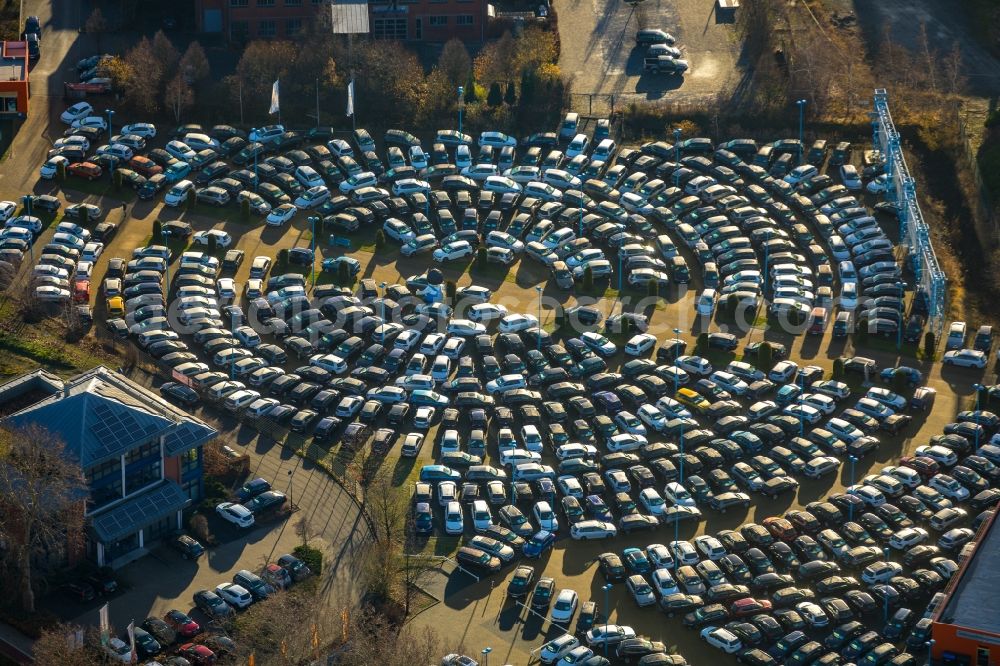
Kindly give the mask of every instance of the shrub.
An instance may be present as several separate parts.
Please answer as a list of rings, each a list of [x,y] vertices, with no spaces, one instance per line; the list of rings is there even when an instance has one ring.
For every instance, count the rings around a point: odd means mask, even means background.
[[[517,99],[515,86],[512,81],[508,81],[506,85],[506,90],[504,100],[505,103],[512,106],[516,103]]]
[[[289,257],[289,253],[287,248],[282,248],[277,255],[275,265],[275,270],[278,274],[282,274],[287,270]]]
[[[934,331],[927,331],[924,336],[923,345],[924,354],[928,359],[933,358],[936,348],[936,341]]]
[[[485,269],[488,263],[488,252],[486,247],[480,247],[477,251],[475,262],[475,265],[477,269],[481,270]]]
[[[112,181],[113,179],[113,185],[116,190],[121,188],[123,184],[123,177],[120,171],[116,170],[113,174]]]
[[[757,363],[759,368],[767,370],[771,368],[773,364],[773,349],[770,343],[766,342],[762,342],[758,350]]]
[[[338,273],[337,277],[338,281],[341,285],[345,285],[350,284],[351,280],[350,268],[346,262],[340,262],[338,265]]]
[[[323,562],[323,552],[308,545],[298,545],[293,550],[293,555],[301,560],[307,565],[314,575],[318,575],[322,572]]]
[[[833,379],[839,380],[844,377],[844,362],[842,358],[838,358],[834,360],[833,367]]]
[[[503,93],[499,82],[492,82],[487,98],[488,105],[492,107],[499,107],[503,102]]]
[[[594,287],[594,278],[592,269],[589,265],[585,267],[583,278],[583,287],[585,291],[592,291]]]
[[[189,519],[189,528],[194,537],[206,545],[212,545],[215,541],[214,536],[211,532],[209,526],[206,516],[198,512]]]
[[[66,162],[59,162],[57,165],[57,179],[60,181],[65,181],[67,176],[66,166]]]
[[[185,207],[189,210],[193,209],[196,203],[196,195],[193,189],[187,193],[185,201]]]
[[[154,220],[152,228],[152,233],[151,244],[158,245],[164,245],[164,239],[162,227],[162,222],[159,220]]]
[[[241,219],[244,221],[249,221],[250,217],[250,204],[249,199],[245,199],[241,202],[240,213]]]
[[[906,374],[898,371],[897,371],[892,374],[891,385],[892,390],[897,393],[902,393],[907,389],[908,381]]]
[[[218,244],[216,236],[210,234],[207,238],[207,254],[211,256],[216,256],[218,249]]]
[[[381,251],[385,246],[386,242],[386,238],[383,229],[378,229],[375,234],[374,245],[376,251]]]
[[[651,280],[647,282],[647,295],[651,297],[658,297],[659,293],[659,283],[655,280]]]
[[[703,332],[697,337],[696,348],[698,354],[702,354],[708,349],[709,339],[708,333]]]
[[[448,280],[445,284],[445,289],[446,299],[447,303],[453,305],[456,299],[457,287],[456,283],[452,280]]]

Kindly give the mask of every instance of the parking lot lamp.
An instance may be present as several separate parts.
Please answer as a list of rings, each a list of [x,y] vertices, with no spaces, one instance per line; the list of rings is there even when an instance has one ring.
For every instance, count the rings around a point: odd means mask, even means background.
[[[884,614],[883,621],[886,624],[888,619],[889,603],[889,596],[886,592],[885,588],[883,588],[884,603],[883,616]],[[889,547],[884,547],[883,550],[885,561],[888,564],[889,561],[890,549]]]
[[[538,333],[536,337],[537,339],[537,350],[540,351],[541,345],[542,319],[542,296],[543,288],[540,286],[536,286],[535,289],[538,295]]]
[[[481,653],[483,657],[483,666],[488,666],[488,657],[492,650],[492,647],[486,647],[482,649]]]
[[[618,257],[619,260],[618,265],[618,291],[621,292],[623,288],[623,259],[624,255],[623,251],[619,248]]]
[[[28,217],[32,216],[32,202],[33,200],[31,195],[24,195],[21,200],[24,207],[25,213]],[[29,246],[30,256],[32,264],[34,264],[35,259],[34,259],[33,242],[28,244]]]
[[[679,389],[679,375],[675,372],[674,374],[675,380],[674,384],[675,396]],[[678,340],[682,329],[676,327],[672,329],[676,337]],[[675,368],[678,370],[680,368]],[[676,361],[676,355],[675,358]]]
[[[978,453],[979,447],[979,438],[980,402],[981,392],[986,389],[982,384],[976,383],[972,386],[976,392],[975,415],[975,422],[977,426],[975,438],[975,449]]]
[[[612,587],[612,583],[606,583],[602,588],[605,594],[605,620],[604,643],[604,655],[606,658],[608,648],[607,633],[610,617],[610,602],[609,594]]]
[[[580,238],[583,238],[584,234],[584,212],[585,208],[581,205],[580,209],[579,232]]]
[[[901,350],[902,338],[902,323],[900,320],[900,325],[897,325],[897,351]],[[905,296],[904,291],[904,283],[900,282],[899,285],[899,298],[901,302],[905,302],[904,300]]]
[[[382,291],[381,302],[381,318],[385,324],[385,292],[386,284],[384,281],[379,283],[379,285]]]
[[[115,112],[111,109],[107,109],[106,112],[108,120],[108,133],[109,139],[112,135],[112,126],[113,116]]]
[[[771,238],[772,229],[769,227],[764,229],[765,243],[764,247],[765,251],[764,272],[762,277],[764,297],[767,297],[769,262],[769,242]]]
[[[804,147],[802,143],[804,139],[804,110],[807,100],[805,99],[800,99],[795,103],[798,105],[799,113],[799,162],[802,162]]]
[[[458,91],[458,131],[461,135],[462,131],[462,123],[464,104],[464,86],[458,86],[457,93]]]
[[[852,455],[849,457],[850,467],[850,482],[849,486],[853,487],[855,483],[855,465],[857,461],[856,457]],[[853,521],[853,503],[851,503],[849,507],[849,521]]]
[[[674,142],[675,162],[679,164],[680,154],[680,148],[679,144],[682,133],[681,128],[677,127],[673,131]],[[674,175],[674,186],[679,187],[680,170],[675,168]]]
[[[307,218],[310,224],[311,236],[311,250],[313,261],[312,272],[312,287],[315,288],[316,281],[315,258],[316,236],[316,223],[320,221],[319,217],[314,215]]]
[[[805,394],[804,385],[804,380],[800,374],[799,378],[799,382],[800,392],[798,397],[799,399],[799,404],[800,408],[799,412],[800,428],[800,437],[804,437],[804,421],[803,402],[804,392]]]
[[[235,309],[231,314],[231,332],[235,342],[236,318],[236,314]],[[233,380],[235,379],[235,359],[230,358],[230,379]],[[235,351],[236,347],[234,344],[233,350]]]
[[[254,191],[257,192],[259,183],[258,170],[258,151],[254,149]],[[258,135],[258,128],[251,128],[250,136]],[[251,138],[251,145],[253,141]]]
[[[680,455],[679,458],[680,463],[679,466],[679,483],[683,485],[684,477],[684,431],[685,423],[682,418],[679,441],[679,451]]]

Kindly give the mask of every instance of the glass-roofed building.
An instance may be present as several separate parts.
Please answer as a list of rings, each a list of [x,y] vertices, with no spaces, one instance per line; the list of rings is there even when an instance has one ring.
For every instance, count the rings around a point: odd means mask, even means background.
[[[0,407],[6,415],[1,422],[9,427],[42,426],[65,442],[66,450],[80,462],[90,492],[86,507],[88,557],[99,565],[120,566],[145,554],[155,542],[181,528],[183,509],[201,499],[203,491],[202,446],[216,435],[216,429],[162,399],[159,395],[103,366],[64,381],[42,369],[0,385]]]

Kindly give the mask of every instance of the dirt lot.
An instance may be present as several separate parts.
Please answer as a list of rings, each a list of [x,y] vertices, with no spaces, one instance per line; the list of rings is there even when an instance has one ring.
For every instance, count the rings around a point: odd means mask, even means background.
[[[650,0],[638,5],[633,13],[630,5],[620,0],[556,0],[555,5],[559,15],[562,50],[559,64],[564,74],[572,79],[574,110],[588,111],[590,101],[586,94],[594,93],[622,95],[625,102],[643,100],[695,101],[712,99],[719,93],[735,86],[738,45],[732,25],[717,19],[713,4],[695,0]],[[635,48],[635,33],[642,28],[661,28],[673,34],[691,68],[686,76],[647,75],[642,72],[642,50]],[[593,99],[595,113],[606,113],[607,97]]]

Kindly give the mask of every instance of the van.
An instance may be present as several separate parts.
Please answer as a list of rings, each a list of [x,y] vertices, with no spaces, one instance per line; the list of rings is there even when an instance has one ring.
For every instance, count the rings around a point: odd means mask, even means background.
[[[576,135],[579,123],[579,114],[574,112],[569,112],[565,116],[560,129],[559,136],[561,140],[570,139]]]
[[[948,335],[946,342],[946,350],[951,350],[963,348],[967,332],[967,326],[966,322],[960,321],[950,323]]]
[[[409,433],[406,436],[402,445],[400,455],[404,457],[416,457],[419,453],[423,445],[424,437],[422,433]]]
[[[605,259],[595,259],[581,266],[576,267],[573,271],[574,278],[582,280],[588,267],[591,271],[592,276],[595,280],[601,278],[610,277],[613,272],[611,262]]]

